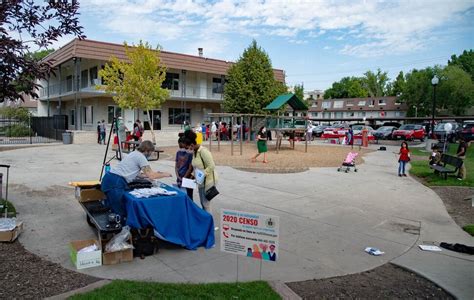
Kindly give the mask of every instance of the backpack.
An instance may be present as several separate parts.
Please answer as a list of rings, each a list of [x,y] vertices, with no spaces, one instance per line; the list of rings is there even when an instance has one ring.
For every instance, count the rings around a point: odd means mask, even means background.
[[[131,229],[132,236],[132,240],[134,248],[133,251],[133,257],[139,257],[143,259],[147,256],[154,255],[158,250],[158,239],[154,236],[154,232],[153,228],[149,227],[145,229]]]

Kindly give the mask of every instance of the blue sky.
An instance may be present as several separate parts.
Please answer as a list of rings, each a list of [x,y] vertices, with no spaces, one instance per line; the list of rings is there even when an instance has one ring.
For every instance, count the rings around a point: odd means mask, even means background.
[[[198,0],[148,0],[82,0],[80,20],[88,39],[120,43],[124,41],[135,43],[142,39],[154,45],[161,45],[164,50],[197,55],[197,47],[203,47],[205,56],[234,62],[254,38],[269,54],[274,68],[285,69],[287,84],[304,83],[305,90],[326,89],[334,82],[345,76],[361,76],[365,71],[380,68],[388,73],[393,80],[400,70],[407,71],[437,64],[445,64],[452,54],[459,54],[465,49],[474,49],[474,0],[376,1],[311,1],[257,0],[247,1],[225,0],[204,1]],[[71,37],[64,37],[53,45],[57,47],[69,41]]]

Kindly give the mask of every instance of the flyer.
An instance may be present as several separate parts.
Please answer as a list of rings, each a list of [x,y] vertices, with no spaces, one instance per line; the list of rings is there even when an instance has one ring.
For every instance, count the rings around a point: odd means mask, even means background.
[[[279,253],[279,217],[275,216],[249,212],[245,212],[226,209],[221,209],[221,232],[220,247],[223,252],[250,257],[262,260],[273,261],[277,261]]]

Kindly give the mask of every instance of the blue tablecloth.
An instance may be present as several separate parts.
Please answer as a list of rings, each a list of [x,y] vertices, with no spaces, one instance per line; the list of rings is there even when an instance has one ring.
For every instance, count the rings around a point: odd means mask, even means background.
[[[133,228],[142,229],[151,226],[167,241],[187,248],[193,250],[201,246],[208,248],[213,247],[215,242],[214,233],[214,225],[212,215],[197,206],[185,193],[180,190],[170,186],[162,184],[162,188],[179,192],[174,196],[159,196],[147,198],[137,198],[126,192],[124,198],[126,203],[127,217],[127,225]]]

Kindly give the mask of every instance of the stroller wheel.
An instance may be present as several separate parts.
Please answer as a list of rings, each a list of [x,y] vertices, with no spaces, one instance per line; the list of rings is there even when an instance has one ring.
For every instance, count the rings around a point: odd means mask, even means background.
[[[340,172],[341,170],[341,168],[338,168],[337,171]]]
[[[355,169],[354,168],[354,172],[357,172],[359,170]]]
[[[349,170],[347,169],[346,168],[345,173],[348,173]]]

